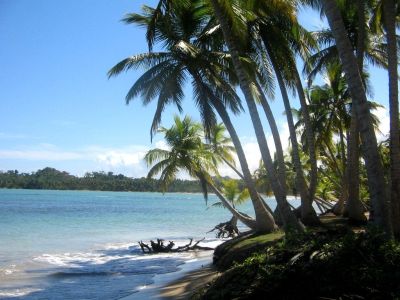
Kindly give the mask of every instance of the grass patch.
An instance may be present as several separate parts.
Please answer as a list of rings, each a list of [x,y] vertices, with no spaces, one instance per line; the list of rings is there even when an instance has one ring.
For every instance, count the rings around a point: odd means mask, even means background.
[[[253,253],[259,251],[281,239],[285,233],[277,231],[277,232],[266,234],[259,234],[249,233],[234,239],[230,240],[219,246],[215,249],[214,254],[214,264],[221,270],[225,270],[231,267],[236,263],[240,263],[242,262]]]
[[[231,251],[237,250],[242,250],[242,249],[254,246],[254,245],[267,244],[282,238],[285,234],[281,231],[277,231],[277,232],[266,234],[259,235],[240,241],[232,246]]]

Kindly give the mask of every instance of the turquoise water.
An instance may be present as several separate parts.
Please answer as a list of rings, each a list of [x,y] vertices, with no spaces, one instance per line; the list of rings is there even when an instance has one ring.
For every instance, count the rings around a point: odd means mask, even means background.
[[[158,238],[186,243],[189,238],[206,238],[204,245],[215,245],[219,243],[212,233],[205,234],[217,224],[230,218],[228,211],[220,208],[208,208],[200,194],[173,194],[114,192],[20,190],[0,190],[0,299],[117,299],[135,292],[145,285],[152,284],[154,275],[178,271],[180,265],[195,258],[193,253],[143,256],[137,245],[137,241]],[[241,209],[251,215],[251,207],[248,203]],[[215,196],[210,195],[209,203],[216,201]]]

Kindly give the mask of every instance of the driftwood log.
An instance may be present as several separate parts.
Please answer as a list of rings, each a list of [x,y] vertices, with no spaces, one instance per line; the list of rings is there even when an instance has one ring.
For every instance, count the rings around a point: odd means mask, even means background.
[[[189,243],[185,245],[178,247],[174,248],[175,244],[173,241],[169,241],[165,246],[163,239],[158,239],[155,243],[152,239],[150,242],[150,246],[142,241],[139,242],[139,246],[141,247],[142,252],[147,254],[152,253],[173,253],[189,251],[198,250],[214,250],[214,248],[206,247],[199,246],[198,244],[204,240],[204,237],[203,239],[196,241],[193,245],[193,239],[190,239]]]
[[[226,222],[220,223],[207,233],[214,232],[212,231],[217,231],[216,233],[216,237],[219,238],[232,238],[238,235],[239,231],[237,227],[237,220],[234,216],[232,219]]]

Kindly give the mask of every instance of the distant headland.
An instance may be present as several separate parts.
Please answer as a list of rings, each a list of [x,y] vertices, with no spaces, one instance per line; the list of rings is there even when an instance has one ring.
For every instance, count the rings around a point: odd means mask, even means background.
[[[144,192],[159,192],[161,189],[159,180],[144,177],[138,178],[134,178],[128,177],[122,174],[115,174],[112,172],[88,172],[82,177],[72,175],[67,172],[48,167],[29,173],[22,173],[17,170],[0,171],[0,188],[31,189],[62,190],[82,190],[105,191],[121,191]],[[190,180],[176,179],[168,188],[167,192],[200,193],[201,187],[198,180]]]

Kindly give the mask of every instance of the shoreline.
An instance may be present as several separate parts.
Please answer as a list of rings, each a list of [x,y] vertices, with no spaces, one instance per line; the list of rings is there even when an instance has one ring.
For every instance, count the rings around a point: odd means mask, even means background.
[[[212,259],[214,251],[201,251],[196,253],[194,258],[179,266],[179,270],[175,272],[162,274],[158,274],[153,277],[153,283],[142,287],[137,291],[127,296],[118,299],[120,300],[130,300],[153,299],[185,299],[190,295],[192,290],[187,290],[192,287],[191,283],[202,282],[201,279],[206,277],[212,272]]]
[[[183,276],[178,279],[167,284],[159,290],[159,295],[160,299],[166,300],[183,299],[189,299],[205,286],[217,277],[221,274],[216,270],[216,269],[211,263],[198,269],[187,272]]]

